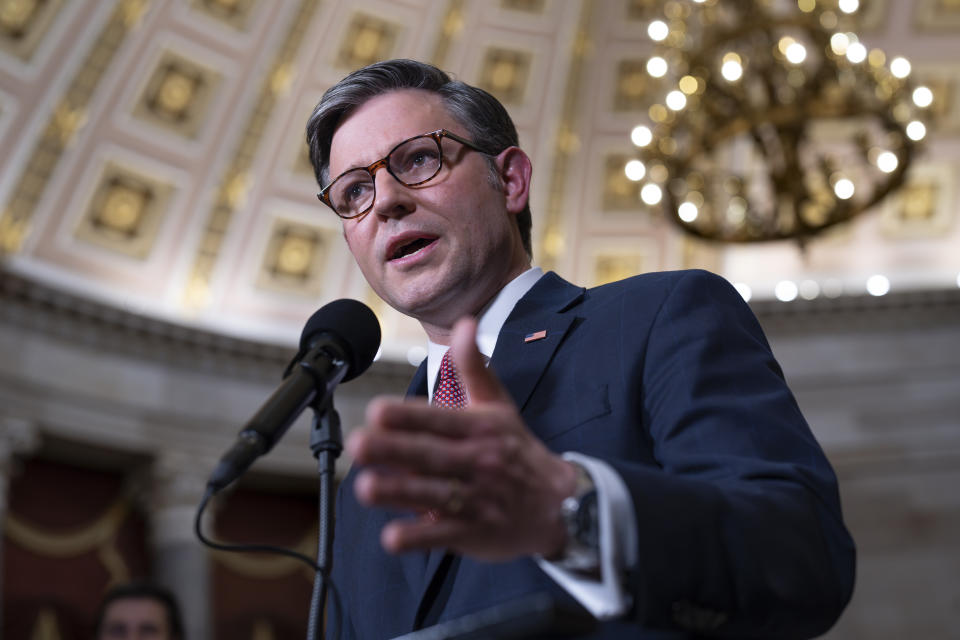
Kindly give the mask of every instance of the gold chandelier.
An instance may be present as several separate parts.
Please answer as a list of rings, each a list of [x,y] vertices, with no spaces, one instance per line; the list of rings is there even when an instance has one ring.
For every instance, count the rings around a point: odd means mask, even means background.
[[[755,242],[794,238],[802,243],[834,225],[853,218],[902,185],[906,171],[926,131],[922,115],[933,99],[930,89],[910,84],[910,62],[900,56],[889,61],[880,49],[868,50],[851,29],[859,0],[672,0],[656,4],[646,31],[655,45],[645,67],[653,85],[646,121],[634,128],[630,136],[640,156],[626,164],[626,176],[640,184],[639,195],[646,205],[659,208],[684,231],[698,237],[725,242]]]

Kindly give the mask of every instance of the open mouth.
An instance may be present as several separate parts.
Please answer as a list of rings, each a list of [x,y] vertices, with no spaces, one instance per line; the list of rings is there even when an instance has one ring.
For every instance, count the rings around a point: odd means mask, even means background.
[[[428,246],[437,240],[435,237],[420,237],[415,238],[408,242],[398,245],[389,258],[391,260],[395,260],[403,258],[413,254]]]

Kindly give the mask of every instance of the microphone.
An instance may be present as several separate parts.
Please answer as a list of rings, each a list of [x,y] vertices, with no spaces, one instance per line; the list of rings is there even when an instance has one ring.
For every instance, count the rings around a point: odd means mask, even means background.
[[[285,371],[282,383],[240,431],[237,442],[222,458],[208,480],[208,492],[217,492],[238,478],[259,457],[267,453],[285,433],[298,416],[310,405],[321,406],[340,382],[355,378],[370,366],[380,346],[381,332],[376,316],[364,303],[350,299],[340,299],[327,304],[314,313],[307,322],[301,335],[299,351]]]

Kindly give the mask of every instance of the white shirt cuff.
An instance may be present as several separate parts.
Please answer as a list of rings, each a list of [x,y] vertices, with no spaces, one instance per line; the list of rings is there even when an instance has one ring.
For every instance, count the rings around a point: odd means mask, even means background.
[[[537,563],[546,573],[598,619],[611,619],[623,614],[631,607],[630,595],[623,587],[626,568],[636,563],[637,524],[631,497],[621,477],[606,462],[574,452],[566,452],[562,457],[566,460],[582,466],[590,476],[597,490],[599,522],[600,575],[598,579],[561,568],[556,564],[540,557],[536,558]]]

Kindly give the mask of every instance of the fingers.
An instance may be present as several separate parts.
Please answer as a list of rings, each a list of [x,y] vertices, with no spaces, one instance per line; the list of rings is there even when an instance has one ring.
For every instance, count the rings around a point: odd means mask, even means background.
[[[488,403],[481,405],[471,405],[465,410],[455,410],[434,407],[418,402],[412,403],[390,398],[377,398],[368,405],[365,423],[366,429],[378,432],[399,432],[429,434],[448,439],[461,439],[475,436],[480,437],[494,435],[499,432],[498,425],[504,420],[516,416],[516,410],[512,403]]]
[[[511,398],[494,374],[487,366],[476,344],[476,336],[477,324],[475,318],[465,317],[457,321],[454,327],[450,347],[453,359],[471,405],[481,403],[502,401],[511,402]]]
[[[347,450],[356,462],[365,465],[374,465],[394,469],[406,470],[413,473],[453,477],[466,477],[472,467],[476,446],[466,440],[458,440],[440,437],[427,433],[395,431],[374,431],[368,429],[352,433],[347,442]]]
[[[463,509],[467,484],[455,479],[420,476],[411,474],[388,474],[365,470],[357,475],[354,486],[355,494],[360,502],[368,506],[374,505],[390,509],[423,512],[432,509],[435,513],[453,516],[458,515]]]
[[[366,426],[379,430],[409,431],[434,434],[450,438],[460,438],[467,435],[468,425],[462,420],[456,419],[463,416],[459,412],[432,407],[423,402],[410,402],[395,398],[380,397],[375,399],[368,404],[366,415]]]
[[[471,525],[464,521],[453,518],[441,518],[437,520],[426,516],[413,520],[393,521],[385,525],[381,533],[381,543],[385,550],[391,553],[398,553],[420,549],[449,547],[451,541],[462,539],[469,534]]]

